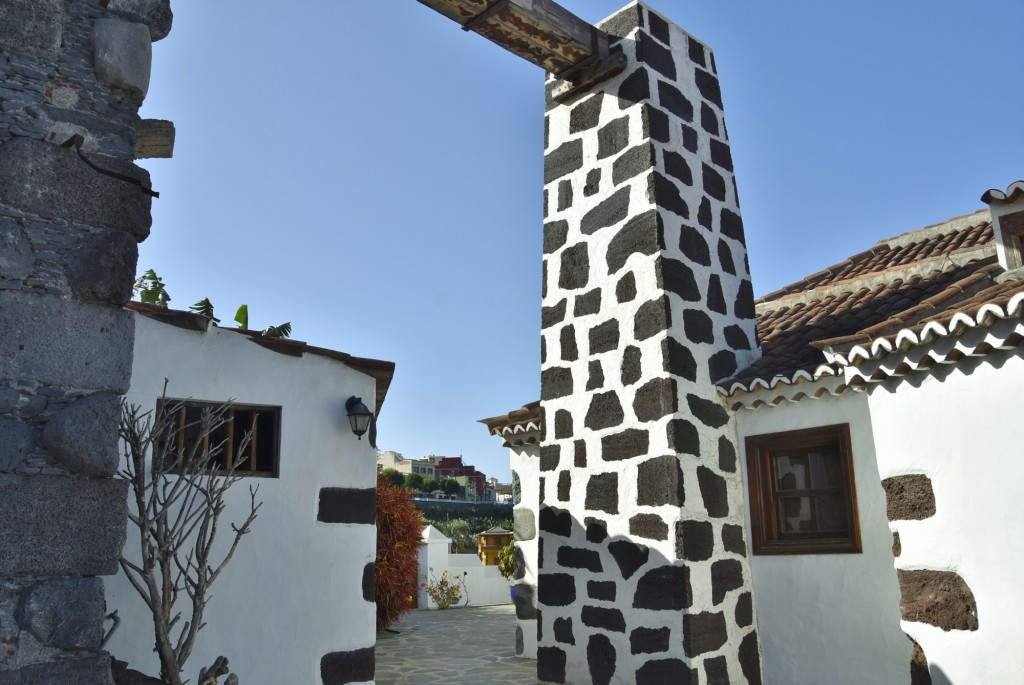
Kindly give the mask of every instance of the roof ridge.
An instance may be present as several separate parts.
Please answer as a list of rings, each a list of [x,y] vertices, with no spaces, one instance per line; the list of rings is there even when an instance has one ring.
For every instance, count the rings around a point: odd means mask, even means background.
[[[967,228],[972,228],[978,225],[978,219],[987,214],[985,221],[990,221],[990,210],[986,207],[971,213],[962,215],[918,229],[899,234],[891,238],[879,240],[875,247],[884,245],[895,248],[913,244],[951,233],[959,232]]]

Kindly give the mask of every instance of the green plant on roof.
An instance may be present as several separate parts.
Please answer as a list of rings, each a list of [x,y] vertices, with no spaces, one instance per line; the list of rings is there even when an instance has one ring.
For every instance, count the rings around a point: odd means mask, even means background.
[[[219,324],[221,320],[214,315],[214,308],[209,298],[204,298],[189,307],[190,311],[200,315],[211,319],[214,324]]]
[[[144,303],[165,306],[171,299],[162,280],[153,269],[148,269],[142,276],[138,277],[133,285],[133,290],[139,293],[140,301]]]

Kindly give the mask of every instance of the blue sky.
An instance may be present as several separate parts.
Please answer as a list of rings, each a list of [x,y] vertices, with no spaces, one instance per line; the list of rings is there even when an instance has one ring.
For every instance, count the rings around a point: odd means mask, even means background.
[[[176,122],[177,140],[174,159],[144,161],[162,198],[154,202],[153,234],[141,247],[139,270],[157,269],[179,309],[208,296],[226,321],[240,303],[248,303],[253,328],[291,320],[294,338],[363,356],[393,360],[398,368],[379,422],[379,445],[413,458],[428,454],[458,456],[507,481],[507,454],[476,420],[506,412],[539,397],[539,355],[543,102],[543,72],[412,0],[307,0],[289,5],[265,0],[176,0],[174,30],[154,47],[153,82],[142,115]],[[982,193],[1024,177],[1024,91],[1015,75],[1024,61],[1024,2],[872,0],[857,3],[664,0],[651,5],[716,51],[756,293],[762,295],[891,236],[976,210]],[[623,6],[623,0],[563,0],[563,6],[594,23]]]

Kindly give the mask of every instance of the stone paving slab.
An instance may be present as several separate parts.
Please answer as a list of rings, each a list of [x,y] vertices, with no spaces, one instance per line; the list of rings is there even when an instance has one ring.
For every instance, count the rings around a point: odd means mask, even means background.
[[[484,607],[454,608],[443,610],[419,610],[406,615],[394,628],[402,633],[397,637],[377,641],[376,649],[376,685],[536,685],[536,661],[515,657],[515,613],[512,604]]]

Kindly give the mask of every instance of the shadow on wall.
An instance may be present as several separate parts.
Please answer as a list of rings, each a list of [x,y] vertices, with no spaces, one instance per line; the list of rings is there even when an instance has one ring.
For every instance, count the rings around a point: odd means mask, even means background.
[[[929,668],[931,679],[931,685],[955,685],[944,672],[941,667],[933,666]]]
[[[551,682],[632,682],[636,683],[701,682],[761,683],[761,666],[751,593],[743,590],[748,573],[742,527],[714,521],[679,521],[672,530],[660,517],[640,512],[629,518],[630,535],[609,536],[602,512],[626,519],[618,508],[601,510],[590,496],[587,508],[594,512],[581,523],[567,511],[543,504],[540,514],[539,582],[536,597],[528,584],[517,585],[516,610],[520,619],[536,615],[538,626],[538,678]],[[692,670],[680,656],[697,665]]]

